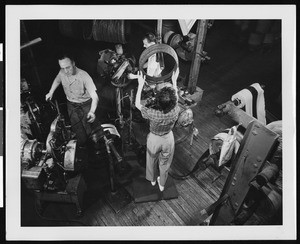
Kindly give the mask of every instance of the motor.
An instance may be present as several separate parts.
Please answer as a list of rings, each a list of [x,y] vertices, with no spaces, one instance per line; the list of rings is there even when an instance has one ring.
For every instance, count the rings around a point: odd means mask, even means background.
[[[22,169],[22,180],[28,188],[33,190],[62,191],[66,189],[68,179],[79,173],[83,165],[82,158],[79,158],[77,154],[77,140],[75,139],[75,135],[71,130],[70,126],[67,126],[63,116],[60,112],[57,102],[56,103],[58,114],[51,125],[50,131],[47,137],[46,143],[44,144],[36,140],[23,139],[21,142],[21,161],[23,166]]]

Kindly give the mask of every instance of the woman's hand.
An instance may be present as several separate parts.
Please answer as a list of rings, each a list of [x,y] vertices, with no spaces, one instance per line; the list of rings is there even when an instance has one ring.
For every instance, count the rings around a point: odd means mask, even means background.
[[[127,76],[128,79],[132,80],[133,79],[137,79],[138,77],[139,76],[132,73],[129,73]]]
[[[172,81],[173,85],[176,85],[177,84],[177,80],[179,75],[179,66],[174,73],[173,71],[172,77]]]
[[[145,83],[145,75],[143,75],[142,71],[138,71],[138,82],[140,87],[143,87]]]

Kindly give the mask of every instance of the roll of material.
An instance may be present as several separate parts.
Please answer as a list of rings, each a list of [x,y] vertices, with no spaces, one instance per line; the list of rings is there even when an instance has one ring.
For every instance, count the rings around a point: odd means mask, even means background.
[[[94,20],[93,25],[93,29],[92,33],[94,40],[108,42],[125,44],[127,42],[126,40],[126,36],[130,31],[130,25],[123,20]]]
[[[253,84],[247,88],[240,91],[232,96],[231,101],[238,100],[241,102],[237,105],[237,107],[243,109],[244,107],[245,112],[255,118],[263,124],[266,125],[266,117],[265,106],[264,91],[258,83]]]

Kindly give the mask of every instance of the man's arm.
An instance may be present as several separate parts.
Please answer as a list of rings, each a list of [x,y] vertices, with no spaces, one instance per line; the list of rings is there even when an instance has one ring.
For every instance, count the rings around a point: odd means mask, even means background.
[[[95,118],[96,118],[95,114],[95,110],[96,111],[99,99],[97,94],[95,90],[94,90],[90,92],[90,95],[92,99],[91,107],[90,110],[87,115],[88,122],[90,123],[94,122]]]
[[[139,71],[138,74],[138,88],[136,96],[135,103],[136,109],[137,107],[140,111],[142,106],[141,103],[141,95],[142,89],[144,85],[145,81],[145,77],[143,77],[143,75],[141,71]]]
[[[55,91],[60,84],[61,84],[61,79],[60,81],[59,75],[57,75],[53,82],[51,87],[48,93],[46,94],[45,99],[47,102],[50,99],[51,100]]]
[[[88,73],[84,71],[82,74],[83,78],[84,85],[91,97],[92,101],[91,105],[90,110],[87,115],[87,122],[92,123],[94,122],[96,117],[95,112],[97,108],[99,100],[98,96],[96,92],[96,87],[92,79]]]

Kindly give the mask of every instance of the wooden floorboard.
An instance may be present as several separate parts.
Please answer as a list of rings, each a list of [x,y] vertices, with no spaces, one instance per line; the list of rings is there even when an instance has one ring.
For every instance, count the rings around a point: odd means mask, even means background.
[[[171,204],[170,206],[171,200],[163,200],[159,203],[164,206],[164,208],[169,215],[172,219],[174,223],[174,225],[184,225],[184,222],[180,217],[174,210],[171,206]]]
[[[168,201],[168,204],[179,217],[182,221],[185,224],[183,225],[188,225],[190,221],[190,219],[186,212],[182,210],[182,209],[178,204],[178,199],[173,199]]]
[[[134,207],[133,211],[136,215],[139,220],[140,225],[143,226],[149,226],[153,225],[153,220],[152,222],[150,218],[148,218],[149,212],[149,204],[147,203],[143,203]]]
[[[116,217],[121,218],[122,218],[125,223],[126,226],[133,226],[135,225],[135,221],[136,217],[133,218],[132,216],[133,214],[133,209],[134,205],[135,204],[131,203],[127,206],[117,214],[115,214]],[[131,213],[132,211],[132,215]],[[143,225],[142,223],[141,225]]]

